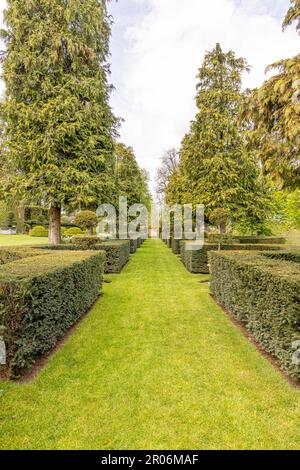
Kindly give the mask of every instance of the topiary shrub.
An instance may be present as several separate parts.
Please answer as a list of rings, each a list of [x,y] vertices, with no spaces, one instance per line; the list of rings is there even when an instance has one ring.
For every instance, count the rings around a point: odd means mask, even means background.
[[[58,252],[28,248],[23,256],[19,249],[14,253],[10,249],[8,256],[1,256],[10,262],[0,265],[0,328],[3,332],[3,336],[6,347],[7,362],[2,371],[9,378],[13,378],[21,374],[35,363],[38,358],[51,350],[68,329],[87,311],[98,297],[102,283],[102,279],[105,256],[103,252]]]
[[[29,236],[34,237],[48,237],[49,231],[49,230],[42,226],[37,226],[35,227],[29,231]]]
[[[96,226],[97,226],[98,220],[96,213],[88,210],[84,211],[82,211],[76,215],[75,220],[75,224],[83,229],[87,229],[90,236],[93,236],[93,231]]]
[[[243,323],[263,348],[277,359],[281,368],[287,372],[295,379],[300,380],[300,364],[295,355],[298,349],[297,345],[300,339],[300,253],[288,253],[210,252],[209,259],[212,276],[211,288],[212,293],[219,303],[225,307],[233,316]]]

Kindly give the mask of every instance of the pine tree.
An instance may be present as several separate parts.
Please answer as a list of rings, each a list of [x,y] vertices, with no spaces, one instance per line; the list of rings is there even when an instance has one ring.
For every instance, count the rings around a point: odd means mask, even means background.
[[[106,10],[106,2],[95,0],[10,0],[5,15],[6,30],[1,31],[7,47],[3,55],[3,75],[6,86],[5,99],[1,107],[2,132],[1,181],[2,192],[6,194],[12,193],[21,200],[34,204],[42,201],[50,210],[50,243],[60,243],[60,216],[62,207],[75,208],[107,201],[114,190],[113,165],[114,138],[117,124],[108,103],[110,88],[108,81],[109,68],[108,64],[110,25]]]
[[[267,197],[267,190],[259,177],[260,171],[254,158],[246,152],[243,137],[243,130],[238,124],[239,107],[242,99],[241,86],[241,76],[243,72],[250,70],[244,58],[237,58],[233,52],[224,53],[218,43],[213,51],[206,54],[203,64],[199,71],[196,101],[198,112],[195,119],[191,125],[190,132],[185,137],[182,144],[179,170],[167,192],[179,196],[180,202],[205,205],[207,219],[215,209],[226,209],[230,211],[232,220],[239,220],[243,218],[263,217],[265,204]],[[181,187],[176,191],[177,181]]]

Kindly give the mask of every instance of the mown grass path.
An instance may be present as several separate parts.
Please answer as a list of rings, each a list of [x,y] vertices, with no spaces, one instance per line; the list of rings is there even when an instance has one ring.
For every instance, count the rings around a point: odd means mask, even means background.
[[[203,277],[189,274],[178,259],[158,240],[148,240],[131,260],[121,275],[110,277],[111,283],[105,285],[104,295],[61,350],[52,357],[46,367],[32,383],[24,385],[0,383],[0,448],[7,449],[183,449],[300,448],[300,392],[292,388],[230,321],[210,297],[208,286],[199,282]]]

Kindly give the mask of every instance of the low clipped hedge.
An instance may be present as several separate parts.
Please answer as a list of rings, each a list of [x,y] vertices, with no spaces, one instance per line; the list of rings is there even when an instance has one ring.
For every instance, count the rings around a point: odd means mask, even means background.
[[[5,257],[6,262],[0,266],[0,331],[5,343],[7,360],[1,371],[8,378],[14,378],[22,374],[25,370],[34,365],[37,359],[51,350],[76,321],[87,311],[99,296],[102,283],[105,254],[101,252],[57,252],[26,248],[23,257],[18,249],[13,260],[13,249],[8,250],[9,256]]]
[[[45,249],[59,251],[70,251],[91,250],[98,251],[96,250],[105,251],[106,257],[104,272],[107,274],[110,273],[120,273],[128,261],[130,256],[130,240],[110,240],[102,241],[97,237],[73,237],[72,243],[56,245],[37,246],[36,249]]]
[[[212,276],[211,290],[213,295],[221,305],[225,307],[234,317],[241,321],[265,350],[276,358],[281,368],[288,373],[294,379],[300,380],[300,365],[295,362],[295,341],[300,341],[300,253],[296,254],[281,253],[272,254],[244,252],[210,252],[209,257]]]
[[[286,243],[286,238],[282,237],[274,237],[254,236],[235,236],[234,239],[240,243],[243,244],[268,244],[268,245],[272,244],[281,245]]]
[[[188,244],[194,244],[195,242],[184,241],[181,246],[181,259],[188,271],[192,273],[209,274],[208,255],[209,251],[217,251],[219,247],[217,244],[213,244],[205,243],[202,249],[196,250],[188,250]],[[282,246],[272,245],[255,245],[233,244],[229,244],[227,245],[222,245],[221,248],[222,251],[234,251],[238,250],[259,251],[269,250],[272,251],[278,251],[282,250]]]
[[[105,272],[108,273],[120,273],[128,261],[130,256],[130,240],[110,240],[106,241],[100,243],[97,248],[105,251],[106,255]]]
[[[171,239],[171,247],[172,251],[174,254],[179,255],[181,253],[181,249],[182,245],[183,244],[185,240],[181,239],[175,239],[173,236]]]
[[[139,242],[138,239],[130,239],[130,253],[132,254],[136,253],[136,250],[137,252]]]

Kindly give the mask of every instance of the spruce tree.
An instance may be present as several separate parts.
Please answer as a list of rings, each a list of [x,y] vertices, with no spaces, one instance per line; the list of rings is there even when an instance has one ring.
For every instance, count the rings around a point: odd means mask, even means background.
[[[176,195],[180,200],[169,202],[181,202],[205,205],[207,219],[215,209],[226,209],[230,211],[232,220],[239,220],[243,218],[259,218],[264,216],[265,205],[267,198],[267,191],[260,178],[260,171],[254,157],[246,152],[243,136],[243,129],[238,124],[239,107],[242,99],[241,86],[241,74],[249,69],[245,59],[236,57],[233,51],[224,53],[218,43],[213,51],[206,54],[202,66],[199,70],[196,101],[198,111],[189,132],[185,137],[182,144],[179,169],[167,192]],[[179,181],[180,191],[176,187]]]
[[[42,203],[50,209],[50,228],[49,243],[56,244],[60,242],[60,217],[62,207],[71,208],[83,207],[109,200],[114,188],[113,169],[114,165],[113,152],[114,146],[113,139],[116,132],[116,120],[108,104],[110,89],[108,82],[109,69],[107,62],[109,47],[110,25],[107,14],[105,1],[93,0],[9,0],[5,16],[6,29],[1,32],[7,46],[3,55],[3,76],[6,86],[5,98],[1,108],[2,129],[1,182],[2,191],[29,203]]]

